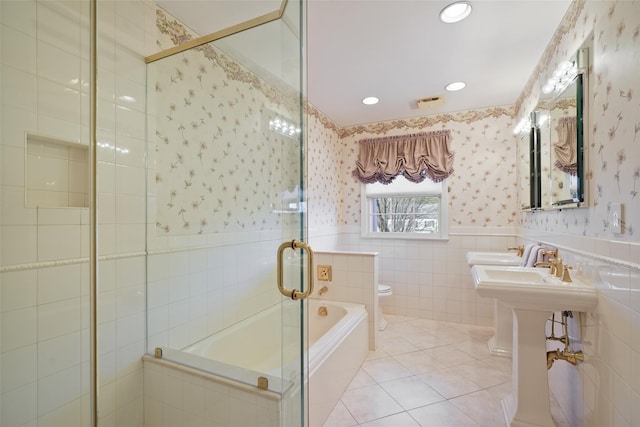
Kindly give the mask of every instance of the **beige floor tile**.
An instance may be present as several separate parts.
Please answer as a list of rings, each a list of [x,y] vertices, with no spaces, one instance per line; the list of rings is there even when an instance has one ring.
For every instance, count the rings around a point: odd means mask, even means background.
[[[453,399],[449,401],[469,417],[482,426],[487,427],[506,427],[505,421],[500,398],[486,389],[472,393]]]
[[[480,425],[470,418],[449,402],[444,402],[438,403],[409,411],[409,415],[417,421],[421,427],[480,427]]]
[[[476,361],[474,357],[452,345],[448,345],[446,346],[440,347],[433,349],[425,350],[424,352],[440,363],[444,367],[451,367]]]
[[[457,348],[463,351],[477,359],[482,359],[498,357],[491,354],[489,351],[487,342],[483,341],[476,340],[470,339],[472,340],[466,340],[459,343],[454,344],[456,348]]]
[[[350,413],[355,419],[360,424],[402,412],[402,408],[380,385],[375,385],[346,391],[343,395],[341,400]]]
[[[364,427],[421,427],[408,413],[404,412],[399,414],[398,414],[376,420],[363,424],[361,425]]]
[[[398,355],[410,352],[416,351],[419,349],[409,342],[405,337],[401,336],[394,336],[390,338],[384,338],[379,340],[379,348],[385,352],[390,355]]]
[[[480,361],[476,361],[474,362],[460,365],[455,368],[462,373],[468,380],[479,385],[482,389],[487,388],[511,381],[511,371],[506,371],[502,369],[494,368]]]
[[[446,399],[430,387],[416,376],[413,376],[387,382],[380,384],[388,394],[406,410],[414,409],[420,407],[443,401]]]
[[[378,359],[387,358],[390,356],[385,351],[379,348],[377,350],[373,351],[369,351],[366,360],[373,360]]]
[[[426,373],[419,375],[419,378],[439,393],[448,399],[456,397],[483,389],[480,386],[470,381],[459,371],[455,368],[445,368],[435,371]]]
[[[420,374],[444,368],[445,366],[423,351],[414,351],[416,352],[407,353],[399,356],[395,356],[394,359],[400,363],[414,374]]]
[[[377,382],[379,383],[409,376],[413,374],[409,370],[393,358],[385,358],[383,359],[378,359],[365,361],[362,366],[362,369]]]
[[[377,384],[376,381],[367,374],[364,370],[360,369],[356,374],[351,382],[347,388],[348,389],[354,389]]]
[[[349,412],[342,402],[340,401],[334,408],[323,425],[323,427],[349,427],[358,426],[357,422]]]

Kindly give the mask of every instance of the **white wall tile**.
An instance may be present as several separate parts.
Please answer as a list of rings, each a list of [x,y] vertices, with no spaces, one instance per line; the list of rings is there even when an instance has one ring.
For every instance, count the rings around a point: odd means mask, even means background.
[[[66,122],[75,123],[79,123],[81,118],[81,96],[79,91],[51,81],[43,78],[38,78],[38,114],[62,120]]]
[[[38,2],[37,9],[37,22],[38,38],[58,47],[72,54],[79,56],[80,52],[80,25],[77,19],[79,11],[79,3],[69,2]]]
[[[37,418],[37,391],[37,383],[34,382],[24,386],[2,394],[1,401],[2,409],[1,413],[2,419],[2,424],[10,426],[17,425],[26,425],[28,422]]]
[[[29,384],[37,380],[37,347],[35,344],[25,346],[12,351],[8,351],[2,354],[2,363],[1,367],[2,379],[2,394]]]
[[[38,380],[38,414],[43,415],[76,399],[80,396],[81,388],[81,377],[80,366],[75,366],[44,378]]]
[[[2,296],[1,301],[2,313],[14,310],[22,309],[35,306],[37,302],[37,276],[36,271],[30,270],[25,271],[7,272],[3,272],[1,278],[1,287]]]
[[[80,324],[81,314],[80,297],[47,304],[39,305],[37,310],[38,332],[38,340],[46,340],[79,331],[82,325]]]
[[[71,402],[62,406],[58,407],[38,418],[38,427],[77,426],[84,425],[82,416],[85,403],[79,398]]]
[[[53,45],[47,40],[40,39],[38,42],[37,59],[38,69],[38,75],[75,91],[80,91],[83,83],[80,74],[80,59],[77,54],[68,52]]]
[[[2,332],[2,351],[7,352],[28,345],[36,343],[37,335],[37,326],[36,307],[16,310],[8,312],[2,313],[2,320],[1,324]]]
[[[2,50],[2,63],[22,71],[34,74],[36,73],[36,38],[21,31],[14,29],[9,26],[2,26],[1,34]]]
[[[83,281],[80,265],[70,265],[66,266],[62,266],[38,269],[38,304],[45,304],[75,298],[79,298],[81,294],[81,288]]]
[[[31,112],[36,112],[36,78],[34,74],[27,73],[8,66],[2,65],[2,74],[1,72],[3,104],[27,110]]]
[[[78,143],[82,142],[82,128],[77,118],[72,121],[66,120],[59,117],[50,116],[41,112],[38,114],[38,122],[37,133],[72,142]],[[50,96],[47,101],[51,102]],[[68,116],[69,111],[65,112]],[[86,137],[83,141],[87,141]],[[43,105],[43,107],[49,107],[44,105]]]
[[[145,250],[146,235],[145,228],[140,226],[140,224],[121,224],[116,225],[115,236],[115,250],[117,253],[124,254],[140,252]]]
[[[7,1],[0,4],[2,8],[2,24],[23,32],[33,37],[36,37],[36,2],[32,0],[31,0],[17,2]]]
[[[58,225],[54,226],[38,226],[38,261],[44,261],[60,259],[79,258],[81,254],[81,233],[80,226],[66,225]]]
[[[81,346],[82,344],[80,331],[61,336],[48,340],[38,342],[38,356],[37,371],[39,379],[49,376],[64,370],[79,366],[81,361]]]

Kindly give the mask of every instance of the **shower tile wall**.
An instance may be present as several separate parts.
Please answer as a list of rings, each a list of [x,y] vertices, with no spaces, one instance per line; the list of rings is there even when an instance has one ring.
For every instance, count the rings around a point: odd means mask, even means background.
[[[89,217],[87,208],[25,207],[25,132],[85,145],[89,143],[89,3],[82,1],[21,1],[3,0],[1,4],[2,58],[1,160],[1,288],[2,356],[1,425],[6,426],[23,425],[84,425],[88,424],[89,350],[89,275],[87,259],[89,252]],[[145,208],[145,44],[155,38],[154,27],[147,33],[144,26],[155,11],[152,3],[140,1],[100,1],[99,5],[98,186],[99,255],[109,257],[99,262],[99,422],[101,426],[142,425],[142,374],[140,358],[144,351],[145,327],[145,263],[144,258]]]

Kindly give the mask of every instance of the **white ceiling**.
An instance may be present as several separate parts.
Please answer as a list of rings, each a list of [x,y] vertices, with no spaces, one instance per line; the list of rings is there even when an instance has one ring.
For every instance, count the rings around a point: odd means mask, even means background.
[[[569,5],[570,0],[472,0],[473,10],[469,18],[457,24],[444,24],[437,19],[440,10],[453,1],[427,0],[308,0],[308,97],[311,103],[338,125],[345,126],[493,106],[513,104],[521,92]],[[206,1],[166,0],[159,3],[202,35],[220,28],[210,28],[212,19],[202,20],[202,16],[221,16],[220,6],[239,5],[246,12],[251,4],[280,3],[276,0]],[[416,109],[415,99],[445,95],[445,106],[428,111]],[[445,92],[444,85],[457,80],[466,81],[466,88],[458,92]],[[365,107],[360,101],[367,96],[380,97],[380,104]],[[204,12],[203,7],[212,7],[212,12]]]

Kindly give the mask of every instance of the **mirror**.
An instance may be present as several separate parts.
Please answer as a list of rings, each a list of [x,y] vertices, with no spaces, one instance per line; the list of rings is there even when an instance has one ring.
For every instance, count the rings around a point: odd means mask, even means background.
[[[550,202],[553,207],[564,207],[568,205],[577,204],[584,201],[583,180],[583,150],[582,119],[582,75],[578,75],[572,83],[554,100],[550,115],[549,125],[550,145],[550,172],[549,176]]]
[[[585,161],[583,128],[585,83],[587,76],[585,71],[587,48],[579,49],[575,62],[562,63],[542,90],[542,95],[531,118],[533,125],[532,136],[534,140],[531,146],[532,152],[541,157],[537,164],[532,156],[532,176],[539,176],[541,185],[537,188],[532,182],[532,197],[537,196],[540,203],[537,207],[543,210],[572,208],[584,206],[586,199],[584,172]]]
[[[552,98],[546,97],[541,99],[534,114],[536,128],[539,134],[539,147],[542,160],[540,166],[540,171],[542,183],[541,189],[541,208],[544,210],[560,208],[577,207],[584,201],[583,170],[584,166],[583,151],[584,146],[582,128],[582,75],[578,74],[562,92]]]
[[[519,134],[518,151],[518,171],[519,173],[518,188],[520,204],[520,209],[523,211],[528,211],[532,209],[532,206],[531,175],[532,168],[529,166],[532,164],[531,159],[533,148],[531,145],[531,129],[528,134],[523,132]]]

